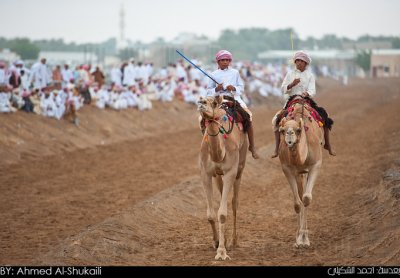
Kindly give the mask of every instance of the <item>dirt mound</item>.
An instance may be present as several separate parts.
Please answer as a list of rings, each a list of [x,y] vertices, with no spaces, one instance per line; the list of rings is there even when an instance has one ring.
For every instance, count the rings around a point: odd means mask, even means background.
[[[26,140],[29,135],[13,132],[14,139],[9,136],[2,137],[2,154],[7,154],[8,160],[1,167],[0,184],[3,196],[0,212],[4,224],[0,227],[2,252],[0,259],[1,264],[82,265],[90,264],[103,265],[380,265],[393,265],[399,261],[398,235],[400,230],[398,223],[400,128],[398,109],[400,105],[400,79],[357,80],[353,79],[347,87],[328,80],[319,80],[318,103],[326,108],[335,122],[332,134],[332,143],[339,155],[333,159],[325,153],[322,170],[314,189],[314,199],[308,214],[311,246],[308,250],[293,247],[297,225],[291,193],[278,161],[269,159],[274,142],[269,121],[278,107],[264,105],[254,109],[256,140],[260,148],[261,160],[253,160],[249,157],[242,181],[238,217],[239,247],[228,252],[233,261],[217,262],[213,260],[215,252],[211,246],[211,229],[207,221],[203,189],[198,177],[197,154],[201,138],[197,125],[197,113],[194,108],[179,104],[160,104],[159,110],[134,115],[109,111],[82,112],[81,125],[72,136],[66,128],[57,135],[52,123],[31,122],[18,115],[10,115],[33,128],[49,128],[45,136],[48,150],[46,158],[35,152],[24,160],[19,160],[17,155],[21,150],[14,140]],[[112,129],[105,145],[99,143],[104,136],[102,129],[105,123]],[[40,145],[40,140],[32,135],[32,141],[23,148],[36,150]],[[228,236],[232,219],[230,210],[228,216]],[[56,140],[49,139],[50,133],[59,136]],[[15,122],[8,118],[7,129]],[[83,116],[92,117],[86,124]],[[171,116],[164,110],[171,109]]]

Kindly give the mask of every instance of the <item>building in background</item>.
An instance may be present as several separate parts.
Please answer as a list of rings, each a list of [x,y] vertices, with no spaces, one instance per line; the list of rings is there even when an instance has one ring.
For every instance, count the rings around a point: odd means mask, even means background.
[[[400,77],[400,49],[376,49],[372,51],[371,56],[371,60],[370,71],[372,77]]]
[[[96,54],[92,52],[77,52],[57,51],[43,51],[39,52],[39,59],[44,58],[46,58],[48,64],[51,65],[57,65],[57,64],[61,65],[67,63],[72,65],[89,64],[98,64],[99,62],[98,58]]]
[[[356,53],[354,50],[311,50],[306,52],[311,56],[312,62],[312,66],[316,74],[320,75],[336,77],[343,76],[355,76],[359,75],[359,67],[357,66],[355,61]],[[283,50],[273,50],[267,51],[258,54],[259,61],[266,63],[275,63],[290,64],[292,63],[291,59],[293,56],[295,51]]]

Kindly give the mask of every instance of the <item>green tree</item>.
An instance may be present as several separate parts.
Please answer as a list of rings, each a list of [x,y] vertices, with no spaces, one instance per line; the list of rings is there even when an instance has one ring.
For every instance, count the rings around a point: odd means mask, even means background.
[[[32,43],[29,39],[25,38],[19,38],[12,40],[10,43],[10,49],[20,55],[22,59],[37,59],[40,50],[39,47]]]
[[[392,47],[396,49],[399,49],[400,47],[400,37],[396,37],[392,39]]]
[[[132,58],[134,58],[138,57],[138,53],[135,49],[131,48],[124,48],[119,51],[119,56],[121,60],[125,60],[126,61]]]
[[[371,51],[369,50],[360,50],[362,51],[358,51],[356,58],[356,62],[358,66],[359,66],[366,72],[368,72],[370,70],[371,58]]]

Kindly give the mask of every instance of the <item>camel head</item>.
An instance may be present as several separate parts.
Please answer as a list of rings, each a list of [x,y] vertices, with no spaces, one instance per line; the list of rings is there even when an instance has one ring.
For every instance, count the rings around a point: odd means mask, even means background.
[[[283,119],[281,123],[281,128],[280,126],[279,131],[284,137],[285,142],[290,149],[294,147],[298,141],[299,141],[303,124],[303,121],[300,117],[300,121],[290,120]]]
[[[215,119],[215,118],[223,116],[225,114],[225,110],[224,110],[220,108],[223,100],[223,96],[218,96],[216,97],[205,97],[207,98],[200,97],[200,98],[197,103],[198,107],[198,109],[203,118],[208,119]]]

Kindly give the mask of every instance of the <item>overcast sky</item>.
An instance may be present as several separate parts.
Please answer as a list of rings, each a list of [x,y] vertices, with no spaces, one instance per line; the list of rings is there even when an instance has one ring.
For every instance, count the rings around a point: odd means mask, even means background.
[[[0,19],[0,37],[12,38],[17,37],[28,37],[32,39],[41,39],[62,38],[68,42],[101,42],[111,37],[119,37],[119,12],[122,4],[125,12],[126,37],[133,41],[149,42],[161,36],[169,41],[182,32],[191,32],[213,38],[217,38],[222,30],[228,28],[236,30],[240,28],[257,27],[263,27],[272,30],[291,27],[304,39],[308,36],[319,38],[326,34],[335,34],[340,37],[345,36],[354,39],[364,34],[377,35],[389,35],[400,36],[400,0],[234,0],[77,0],[0,0],[0,11],[2,11]]]

